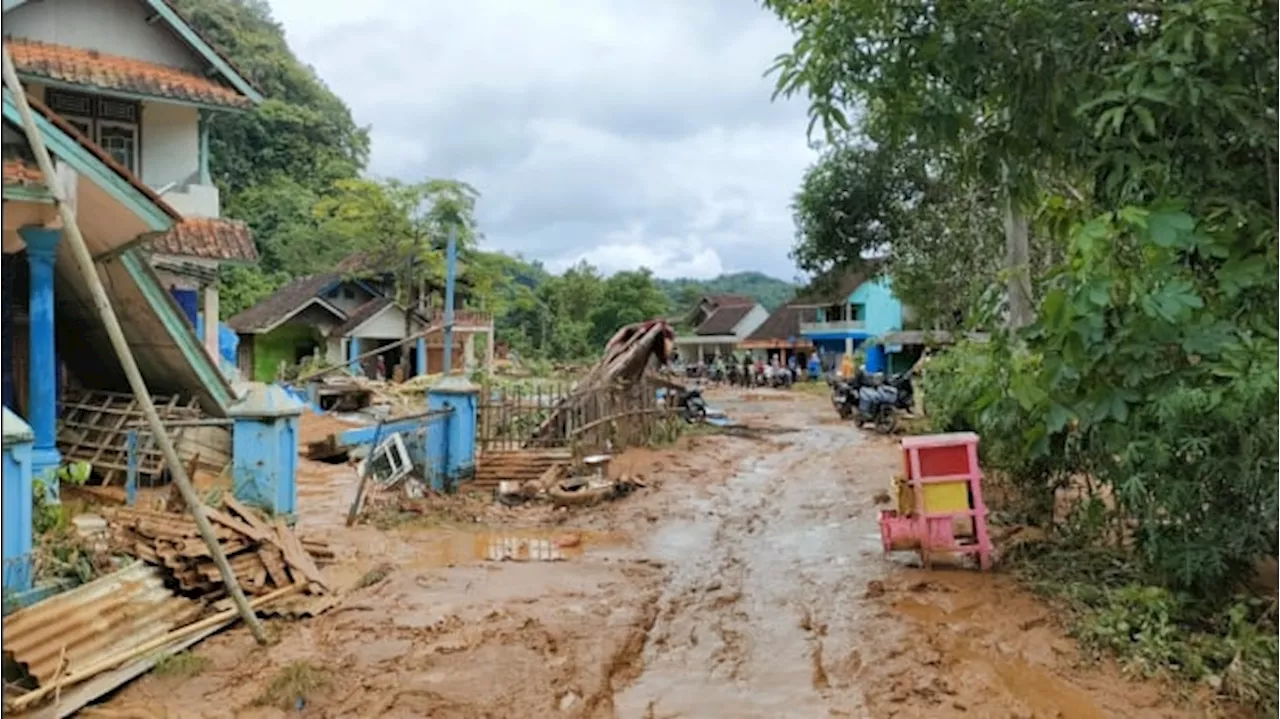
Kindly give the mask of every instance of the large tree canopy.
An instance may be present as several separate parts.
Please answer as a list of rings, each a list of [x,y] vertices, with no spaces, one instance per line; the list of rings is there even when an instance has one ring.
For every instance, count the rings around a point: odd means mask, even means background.
[[[1010,278],[1010,299],[1037,282],[1034,324],[1007,343],[970,351],[995,354],[980,373],[965,365],[947,380],[974,390],[957,396],[956,417],[983,431],[984,445],[1031,491],[1049,490],[1084,472],[1113,488],[1122,511],[1137,519],[1136,544],[1151,569],[1169,583],[1203,590],[1240,577],[1258,554],[1275,551],[1277,395],[1276,201],[1277,115],[1276,3],[1265,0],[1187,0],[1153,3],[1112,0],[982,0],[970,2],[847,0],[765,0],[796,33],[795,47],[776,63],[779,93],[809,95],[812,119],[835,141],[873,145],[875,153],[841,144],[810,171],[796,205],[800,239],[796,257],[811,265],[850,263],[870,244],[887,242],[895,284],[921,302],[931,273],[937,294],[965,292],[953,278],[968,271],[983,273],[972,289]],[[993,221],[1003,215],[1008,256],[996,271]]]

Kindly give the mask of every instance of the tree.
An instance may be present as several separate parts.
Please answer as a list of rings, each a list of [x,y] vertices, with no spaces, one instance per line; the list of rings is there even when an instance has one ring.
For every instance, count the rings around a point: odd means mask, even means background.
[[[379,181],[360,179],[338,181],[335,193],[317,203],[315,210],[322,234],[338,239],[341,245],[365,252],[360,272],[392,276],[396,300],[405,310],[405,337],[411,336],[413,311],[419,308],[423,285],[429,280],[442,281],[445,271],[445,259],[441,251],[451,231],[456,233],[459,247],[472,250],[478,235],[474,213],[478,193],[467,184],[452,180],[434,179],[419,183],[405,183],[395,180]],[[401,345],[401,366],[408,365],[410,344]]]
[[[336,181],[357,178],[368,160],[369,131],[356,125],[346,104],[321,83],[311,68],[300,62],[288,48],[282,27],[271,17],[269,5],[259,0],[174,0],[175,8],[267,97],[260,107],[247,112],[210,114],[211,175],[221,191],[224,216],[247,222],[262,254],[259,267],[222,269],[220,283],[225,309],[230,315],[257,302],[289,278],[326,269],[349,251],[320,234],[312,208],[318,200],[332,190]]]
[[[928,162],[921,153],[850,143],[828,146],[816,163],[808,169],[792,204],[797,236],[792,255],[802,269],[820,278],[850,271],[891,274],[896,296],[913,309],[922,326],[954,329],[962,317],[981,324],[993,311],[990,287],[1000,281],[1000,220],[991,195],[956,181],[944,182],[945,166],[939,162]]]
[[[885,3],[875,0],[833,0],[816,4],[802,0],[766,0],[766,4],[799,34],[793,50],[777,59],[778,94],[789,95],[802,91],[811,95],[811,129],[820,122],[832,138],[854,127],[849,118],[855,110],[862,112],[860,131],[873,140],[893,148],[906,147],[957,158],[956,177],[986,187],[1001,187],[1007,250],[1006,263],[1010,325],[1022,328],[1032,317],[1026,208],[1036,200],[1036,176],[1054,169],[1061,155],[1081,140],[1087,130],[1074,110],[1087,96],[1092,68],[1109,65],[1108,56],[1127,44],[1135,32],[1127,6],[1118,2],[1066,3],[1049,0],[944,4],[925,2]]]
[[[1276,551],[1277,297],[1271,279],[1277,271],[1276,209],[1277,115],[1276,4],[1259,0],[1189,0],[1161,3],[1035,0],[970,3],[765,0],[798,33],[795,47],[778,61],[779,93],[809,93],[812,120],[834,136],[847,133],[893,152],[919,153],[948,198],[996,187],[996,197],[975,199],[1004,217],[1007,261],[1014,341],[960,349],[957,357],[982,355],[989,373],[944,372],[945,381],[970,384],[958,415],[981,433],[988,456],[1026,491],[1046,497],[1045,466],[1061,477],[1087,476],[1111,489],[1142,567],[1164,583],[1212,598],[1245,575],[1256,556]],[[1042,257],[1037,306],[1018,304],[1033,256]],[[962,217],[947,200],[936,220],[951,233],[965,233]],[[980,250],[981,233],[969,233],[956,248]]]
[[[618,272],[605,281],[601,301],[591,314],[591,321],[594,328],[591,336],[596,347],[601,348],[621,326],[664,317],[669,308],[668,300],[653,281],[652,272],[645,267],[635,271]]]

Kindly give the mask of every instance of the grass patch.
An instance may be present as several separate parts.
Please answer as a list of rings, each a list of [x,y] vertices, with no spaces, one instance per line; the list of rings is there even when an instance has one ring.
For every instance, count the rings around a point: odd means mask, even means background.
[[[310,697],[328,687],[332,678],[326,669],[306,661],[295,661],[283,667],[273,678],[264,693],[255,700],[255,705],[275,707],[285,711],[290,711],[306,704]]]
[[[1017,575],[1034,590],[1067,610],[1072,632],[1085,652],[1095,657],[1114,655],[1128,674],[1171,681],[1184,687],[1205,685],[1227,699],[1267,716],[1277,715],[1277,680],[1279,673],[1276,600],[1241,594],[1208,601],[1158,585],[1139,571],[1133,561],[1119,552],[1094,547],[1084,548],[1050,542],[1020,547],[1009,559]]]
[[[155,665],[153,672],[159,676],[181,678],[185,679],[194,677],[202,673],[209,663],[208,658],[186,651],[162,657]]]

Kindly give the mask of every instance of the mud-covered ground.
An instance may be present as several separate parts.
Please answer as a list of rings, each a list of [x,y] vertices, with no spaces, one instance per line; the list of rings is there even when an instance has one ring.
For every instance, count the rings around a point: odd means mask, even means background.
[[[1111,667],[1085,665],[1049,607],[1021,592],[1005,577],[958,569],[923,572],[882,556],[875,520],[875,495],[887,487],[899,461],[894,442],[839,423],[825,399],[807,394],[755,391],[749,394],[712,393],[712,402],[758,430],[753,436],[690,436],[672,449],[631,451],[614,460],[611,472],[642,476],[648,487],[613,504],[574,510],[497,507],[479,497],[436,502],[423,513],[345,529],[342,522],[356,482],[351,468],[304,462],[300,485],[301,531],[329,539],[341,558],[328,572],[347,593],[339,606],[320,617],[295,622],[271,621],[280,643],[261,650],[241,627],[199,644],[200,660],[186,672],[154,673],[132,684],[100,709],[100,716],[244,717],[624,717],[1165,717],[1200,716],[1189,707],[1173,704],[1159,686],[1126,681]],[[489,561],[492,548],[515,541],[561,556],[560,561]]]

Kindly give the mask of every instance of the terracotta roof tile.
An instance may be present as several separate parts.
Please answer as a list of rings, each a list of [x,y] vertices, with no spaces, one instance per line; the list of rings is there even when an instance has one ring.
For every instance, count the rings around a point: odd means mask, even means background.
[[[31,187],[35,186],[44,187],[43,176],[38,167],[20,158],[8,158],[3,160],[3,186],[14,186]]]
[[[252,101],[235,90],[192,72],[131,58],[82,49],[15,38],[5,38],[17,70],[26,75],[101,89],[176,99],[205,104],[235,107],[251,107]]]
[[[246,224],[232,220],[208,218],[186,218],[164,233],[158,233],[149,241],[151,250],[158,253],[208,259],[253,262],[258,260],[258,253],[250,230]]]

